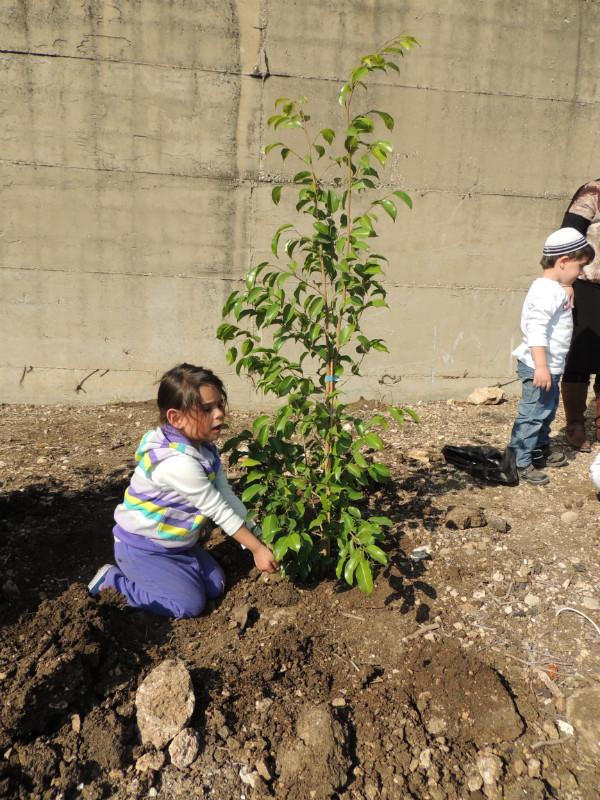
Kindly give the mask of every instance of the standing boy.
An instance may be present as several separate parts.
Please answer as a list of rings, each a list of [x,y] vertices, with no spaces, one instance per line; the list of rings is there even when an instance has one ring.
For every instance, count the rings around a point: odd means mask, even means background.
[[[572,335],[572,286],[584,266],[594,258],[594,250],[582,234],[574,228],[563,228],[550,235],[545,243],[541,263],[544,276],[534,281],[525,299],[521,317],[522,342],[512,353],[518,360],[518,375],[522,382],[522,395],[509,446],[514,450],[520,479],[533,484],[541,485],[548,482],[550,478],[539,468],[563,466],[568,462],[563,453],[550,453],[550,426],[556,415],[560,393],[560,381]]]

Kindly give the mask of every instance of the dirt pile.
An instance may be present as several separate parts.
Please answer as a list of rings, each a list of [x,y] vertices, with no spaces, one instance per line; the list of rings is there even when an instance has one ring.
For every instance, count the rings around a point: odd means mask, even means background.
[[[600,666],[600,637],[592,625],[600,609],[598,536],[600,505],[587,473],[593,455],[573,457],[546,487],[485,485],[447,467],[440,452],[444,443],[505,445],[516,404],[512,401],[490,409],[455,403],[429,403],[416,408],[422,422],[388,430],[381,459],[391,467],[392,480],[369,497],[370,508],[392,518],[388,567],[379,571],[371,597],[332,580],[294,586],[257,573],[248,555],[215,530],[207,546],[228,572],[228,592],[197,620],[173,621],[134,611],[111,589],[92,599],[84,587],[99,565],[111,559],[111,515],[124,490],[138,439],[155,421],[151,404],[85,408],[4,406],[0,449],[0,514],[4,535],[0,607],[0,796],[22,800],[168,798],[182,797],[370,800],[392,798],[556,798],[588,800],[599,798],[600,756],[594,749]],[[143,680],[168,658],[183,662],[190,674],[195,699],[187,741],[157,749],[140,735],[135,696]],[[244,415],[232,415],[231,430],[248,425]],[[456,508],[466,510],[457,523]]]

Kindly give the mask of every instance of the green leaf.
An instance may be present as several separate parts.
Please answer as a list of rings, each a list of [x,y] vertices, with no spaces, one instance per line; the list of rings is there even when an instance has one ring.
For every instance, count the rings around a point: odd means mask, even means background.
[[[353,456],[355,461],[358,466],[364,469],[368,468],[368,463],[364,457],[360,452],[356,451]]]
[[[386,553],[377,546],[373,544],[367,547],[366,551],[371,558],[384,566],[388,564],[388,559]]]
[[[245,458],[241,463],[241,465],[245,467],[256,466],[261,465],[261,462],[251,458]]]
[[[355,477],[359,478],[363,476],[363,471],[357,465],[352,463],[348,463],[345,467],[346,470]]]
[[[331,145],[335,137],[335,132],[331,129],[326,128],[320,131],[321,136],[325,139],[328,144]]]
[[[265,154],[268,155],[270,151],[276,147],[284,146],[282,142],[276,142],[270,144],[265,147]]]
[[[342,89],[339,94],[338,100],[340,105],[345,107],[347,103],[347,96],[350,91],[351,93],[352,88],[350,84],[346,84]]]
[[[281,195],[282,186],[277,186],[273,188],[272,193],[272,200],[275,205],[278,205],[279,201],[280,201]]]
[[[361,555],[359,551],[354,551],[348,560],[345,567],[344,572],[344,578],[349,585],[352,585],[353,582],[354,572],[360,560]]]
[[[263,427],[270,420],[270,416],[265,414],[260,416],[254,420],[252,427],[253,432],[255,432],[259,429]]]
[[[373,109],[367,113],[371,114],[375,114],[379,116],[383,121],[386,128],[391,131],[394,127],[394,119],[386,112],[381,111]]]
[[[389,216],[395,221],[397,214],[397,210],[395,204],[391,200],[387,199],[382,199],[379,203]]]
[[[273,546],[273,556],[277,562],[281,562],[283,559],[289,548],[287,540],[288,537],[282,537],[275,542]]]
[[[227,352],[226,357],[227,364],[230,365],[236,361],[238,353],[237,349],[235,347],[231,347]]]
[[[355,328],[353,324],[349,323],[341,329],[339,334],[338,343],[340,347],[344,345],[350,338],[354,332]]]
[[[290,223],[286,223],[278,228],[272,240],[271,245],[271,249],[274,255],[277,256],[277,252],[279,240],[282,232],[289,229],[294,226]]]
[[[360,589],[364,594],[369,595],[371,594],[373,587],[373,579],[371,567],[367,559],[361,558],[356,568],[356,577],[357,583]]]
[[[413,205],[412,201],[409,195],[404,192],[400,190],[397,190],[392,193],[398,197],[412,210]]]
[[[256,483],[249,486],[243,491],[241,498],[243,503],[247,503],[251,501],[254,497],[263,495],[267,490],[267,486],[263,484]]]
[[[383,445],[382,441],[378,435],[372,432],[366,434],[364,438],[367,444],[374,449],[377,450],[381,449]]]
[[[261,523],[261,527],[265,538],[270,541],[273,535],[279,528],[279,523],[276,515],[270,514],[265,516]]]
[[[369,522],[382,526],[386,526],[391,527],[394,523],[390,518],[383,516],[374,516],[369,518]]]

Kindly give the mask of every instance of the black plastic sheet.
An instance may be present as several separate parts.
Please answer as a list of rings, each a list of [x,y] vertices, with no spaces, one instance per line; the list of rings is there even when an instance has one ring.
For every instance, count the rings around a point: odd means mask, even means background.
[[[502,452],[490,446],[458,446],[446,445],[441,449],[447,463],[475,477],[494,483],[509,485],[518,485],[519,479],[516,464],[516,457],[514,452],[509,446]]]

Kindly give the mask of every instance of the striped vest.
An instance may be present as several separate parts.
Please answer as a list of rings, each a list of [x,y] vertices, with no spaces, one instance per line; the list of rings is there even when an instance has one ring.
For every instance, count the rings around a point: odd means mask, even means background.
[[[197,542],[199,533],[207,518],[185,498],[173,490],[165,490],[153,482],[153,469],[156,464],[168,458],[179,457],[191,457],[198,461],[209,479],[213,481],[221,463],[216,447],[212,444],[204,445],[197,449],[177,430],[168,424],[147,432],[143,438],[135,455],[138,465],[133,474],[122,503],[115,510],[115,525],[113,531],[116,538],[130,544],[136,543],[136,537],[143,537],[161,548],[188,548]]]

